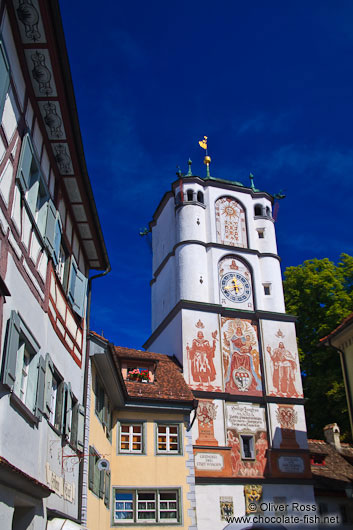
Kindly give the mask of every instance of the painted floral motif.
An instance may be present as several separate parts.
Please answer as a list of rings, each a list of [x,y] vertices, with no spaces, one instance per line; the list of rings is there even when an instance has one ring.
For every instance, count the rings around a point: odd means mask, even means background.
[[[216,201],[215,207],[216,217],[217,242],[224,244],[241,247],[247,247],[247,241],[244,210],[240,204],[234,199],[230,197],[222,197]]]

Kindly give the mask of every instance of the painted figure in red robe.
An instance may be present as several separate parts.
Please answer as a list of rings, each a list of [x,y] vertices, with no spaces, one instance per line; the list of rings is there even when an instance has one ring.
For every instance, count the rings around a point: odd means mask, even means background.
[[[214,334],[212,334],[213,338],[213,344],[211,346],[208,340],[204,338],[204,335],[202,331],[198,331],[197,338],[193,340],[191,348],[187,345],[187,353],[191,363],[191,373],[194,381],[203,384],[214,381],[216,377],[216,373],[213,361],[216,346],[216,342]]]
[[[277,393],[281,396],[286,396],[297,397],[298,395],[295,386],[295,379],[297,367],[295,358],[291,352],[285,349],[283,342],[279,342],[278,348],[277,348],[272,352],[270,345],[266,348],[271,358],[273,369],[272,375],[273,385]]]
[[[264,474],[267,459],[266,458],[266,452],[268,447],[268,443],[266,438],[266,434],[265,432],[261,432],[260,436],[257,441],[255,445],[256,455],[256,466],[259,472],[259,474],[263,476]]]
[[[240,442],[238,436],[232,433],[234,432],[228,430],[227,435],[227,442],[229,447],[230,445],[231,449],[231,460],[232,472],[234,476],[238,476],[241,463],[240,446]]]

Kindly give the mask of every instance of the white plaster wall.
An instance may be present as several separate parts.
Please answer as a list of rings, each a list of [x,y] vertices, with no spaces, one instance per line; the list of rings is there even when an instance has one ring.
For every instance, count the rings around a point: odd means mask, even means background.
[[[277,246],[276,241],[275,226],[273,221],[265,218],[258,219],[254,218],[254,227],[256,231],[255,235],[257,238],[257,250],[262,253],[270,253],[277,254]],[[264,229],[264,238],[259,238],[258,235],[257,229]]]
[[[259,261],[261,278],[261,285],[258,293],[258,309],[276,312],[285,312],[284,296],[280,265],[279,261],[275,258],[271,257],[260,257]],[[270,295],[264,295],[264,284],[270,284]]]
[[[182,299],[203,302],[208,302],[208,286],[207,263],[207,253],[206,249],[203,245],[195,244],[185,244],[176,249],[177,264],[179,276],[180,298]]]
[[[171,196],[158,217],[157,222],[152,228],[152,243],[153,255],[152,262],[153,260],[152,269],[153,273],[161,263],[167,254],[171,252],[176,242],[176,229],[175,206],[174,197]]]
[[[179,284],[178,277],[175,270],[175,262],[176,258],[173,256],[168,261],[159,274],[156,281],[151,285],[152,317],[152,332],[159,325],[174,306],[179,298]]]
[[[300,405],[294,405],[294,410],[296,413],[297,420],[295,426],[295,435],[296,441],[301,449],[306,449],[308,448],[306,423],[305,416],[304,406]],[[282,441],[281,428],[276,415],[278,408],[278,404],[269,404],[270,428],[272,439],[272,444],[274,448],[279,448]]]
[[[165,354],[171,355],[175,355],[181,364],[183,363],[182,349],[182,313],[178,312],[177,314],[162,331],[148,349],[148,351]]]
[[[58,437],[48,424],[44,417],[37,427],[32,427],[9,402],[9,395],[4,395],[0,400],[0,454],[5,458],[31,476],[46,484],[45,463],[50,460],[52,468],[56,461],[57,473],[61,475],[61,466],[58,462],[61,452],[61,444]],[[11,297],[8,297],[4,308],[1,353],[2,359],[4,348],[4,342],[7,323],[10,316],[11,310],[19,311],[21,317],[39,344],[40,348],[40,354],[45,358],[47,351],[51,356],[54,364],[66,382],[71,382],[72,391],[80,403],[82,403],[83,393],[83,369],[80,369],[66,350],[53,329],[48,317],[43,311],[24,281],[9,253],[7,270],[5,281],[11,291]],[[77,494],[74,505],[53,494],[47,501],[48,505],[75,517],[77,513]],[[78,465],[74,473],[68,480],[75,483],[76,493],[78,489]],[[69,449],[65,447],[65,453],[68,453]]]
[[[178,208],[176,216],[178,227],[177,229],[178,233],[178,241],[194,240],[206,242],[206,222],[205,218],[206,214],[206,209],[201,206],[194,204],[185,204]]]

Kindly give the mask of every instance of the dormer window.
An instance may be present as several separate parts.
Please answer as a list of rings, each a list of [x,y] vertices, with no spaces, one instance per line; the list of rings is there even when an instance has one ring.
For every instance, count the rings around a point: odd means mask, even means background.
[[[150,383],[154,381],[155,366],[147,363],[135,361],[136,362],[130,361],[122,364],[122,374],[125,381],[132,381],[144,383]]]
[[[324,466],[325,464],[325,454],[312,454],[310,458],[311,464],[311,465],[320,466]]]

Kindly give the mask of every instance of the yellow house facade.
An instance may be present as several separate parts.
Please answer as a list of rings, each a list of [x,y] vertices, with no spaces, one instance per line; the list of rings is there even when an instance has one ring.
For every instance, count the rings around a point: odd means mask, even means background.
[[[91,332],[90,343],[89,410],[88,464],[86,522],[88,530],[100,530],[112,528],[153,527],[166,530],[174,526],[191,530],[196,529],[195,514],[195,482],[191,435],[189,429],[197,403],[185,382],[179,367],[172,359],[165,355],[113,346],[103,338]]]

